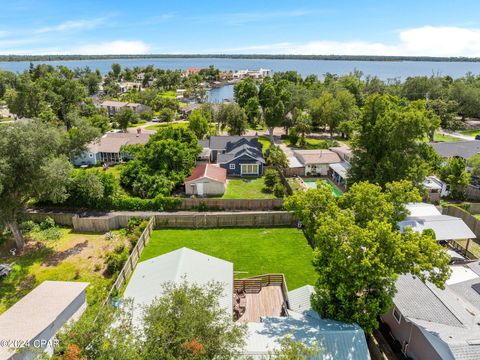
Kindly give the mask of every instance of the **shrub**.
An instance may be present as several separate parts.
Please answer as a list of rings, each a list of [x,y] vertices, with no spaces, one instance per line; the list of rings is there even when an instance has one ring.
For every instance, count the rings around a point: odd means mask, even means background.
[[[274,195],[278,198],[280,198],[284,197],[285,193],[285,187],[279,182],[277,182],[274,187],[273,191]]]
[[[124,248],[122,252],[118,253],[114,251],[107,254],[106,259],[106,271],[108,275],[113,275],[121,270],[128,258],[128,252]]]
[[[26,220],[28,221],[25,221],[20,224],[20,228],[23,232],[27,232],[31,231],[37,226],[38,226],[35,222],[31,220]]]
[[[273,191],[274,187],[279,181],[279,176],[278,172],[274,169],[269,169],[265,172],[264,179],[265,191],[271,192]]]
[[[39,226],[40,230],[44,230],[52,228],[56,227],[55,226],[55,221],[50,217],[46,217],[46,219],[39,224]]]
[[[298,142],[299,141],[299,137],[297,131],[292,128],[291,130],[290,128],[289,136],[290,144],[291,146],[295,146]]]

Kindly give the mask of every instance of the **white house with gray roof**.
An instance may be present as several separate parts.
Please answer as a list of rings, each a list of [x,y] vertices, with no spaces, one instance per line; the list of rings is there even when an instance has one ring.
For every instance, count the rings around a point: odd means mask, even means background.
[[[451,359],[466,360],[480,359],[480,265],[478,261],[463,265],[451,265],[452,273],[443,290],[428,282],[424,283],[410,275],[401,275],[396,283],[397,293],[394,298],[394,308],[389,312],[382,316],[382,320],[387,324],[393,336],[400,342],[404,354],[415,360],[426,359],[438,359],[447,360]]]

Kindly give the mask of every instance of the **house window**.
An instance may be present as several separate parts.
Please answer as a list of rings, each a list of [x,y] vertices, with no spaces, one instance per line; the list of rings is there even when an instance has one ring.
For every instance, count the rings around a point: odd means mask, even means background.
[[[397,308],[395,307],[394,307],[392,312],[393,316],[398,323],[400,324],[401,320],[401,314]]]
[[[259,171],[259,165],[257,164],[241,164],[241,174],[244,175],[258,175]]]
[[[233,163],[229,164],[229,168],[230,170],[234,170],[235,169],[235,165],[236,164]]]

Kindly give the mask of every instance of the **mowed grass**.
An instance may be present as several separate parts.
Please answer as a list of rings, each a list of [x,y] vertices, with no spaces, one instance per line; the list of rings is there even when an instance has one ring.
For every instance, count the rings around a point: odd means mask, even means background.
[[[434,141],[439,142],[454,142],[463,141],[463,139],[453,136],[439,133],[435,133],[434,136]]]
[[[245,178],[237,179],[227,179],[227,188],[225,193],[222,198],[227,199],[271,199],[276,197],[272,193],[268,193],[263,191],[264,187],[264,181],[262,177],[258,178],[248,179]]]
[[[234,266],[235,277],[242,278],[271,273],[285,273],[288,289],[292,290],[308,284],[314,285],[317,277],[312,264],[313,252],[302,232],[294,228],[236,228],[234,229],[211,229],[189,230],[168,229],[154,231],[150,240],[143,252],[140,261],[142,261],[185,247],[225,260],[232,262]]]
[[[475,136],[480,135],[480,129],[473,129],[471,130],[463,130],[458,132],[461,133],[461,134],[475,137]]]

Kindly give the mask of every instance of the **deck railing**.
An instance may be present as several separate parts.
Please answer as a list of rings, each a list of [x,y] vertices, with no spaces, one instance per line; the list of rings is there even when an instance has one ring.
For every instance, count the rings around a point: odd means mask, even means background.
[[[242,290],[246,293],[259,293],[263,287],[270,286],[280,286],[284,300],[284,307],[286,312],[289,307],[288,291],[285,279],[284,274],[279,273],[277,274],[266,274],[253,277],[249,278],[239,279],[234,279],[234,291]]]

